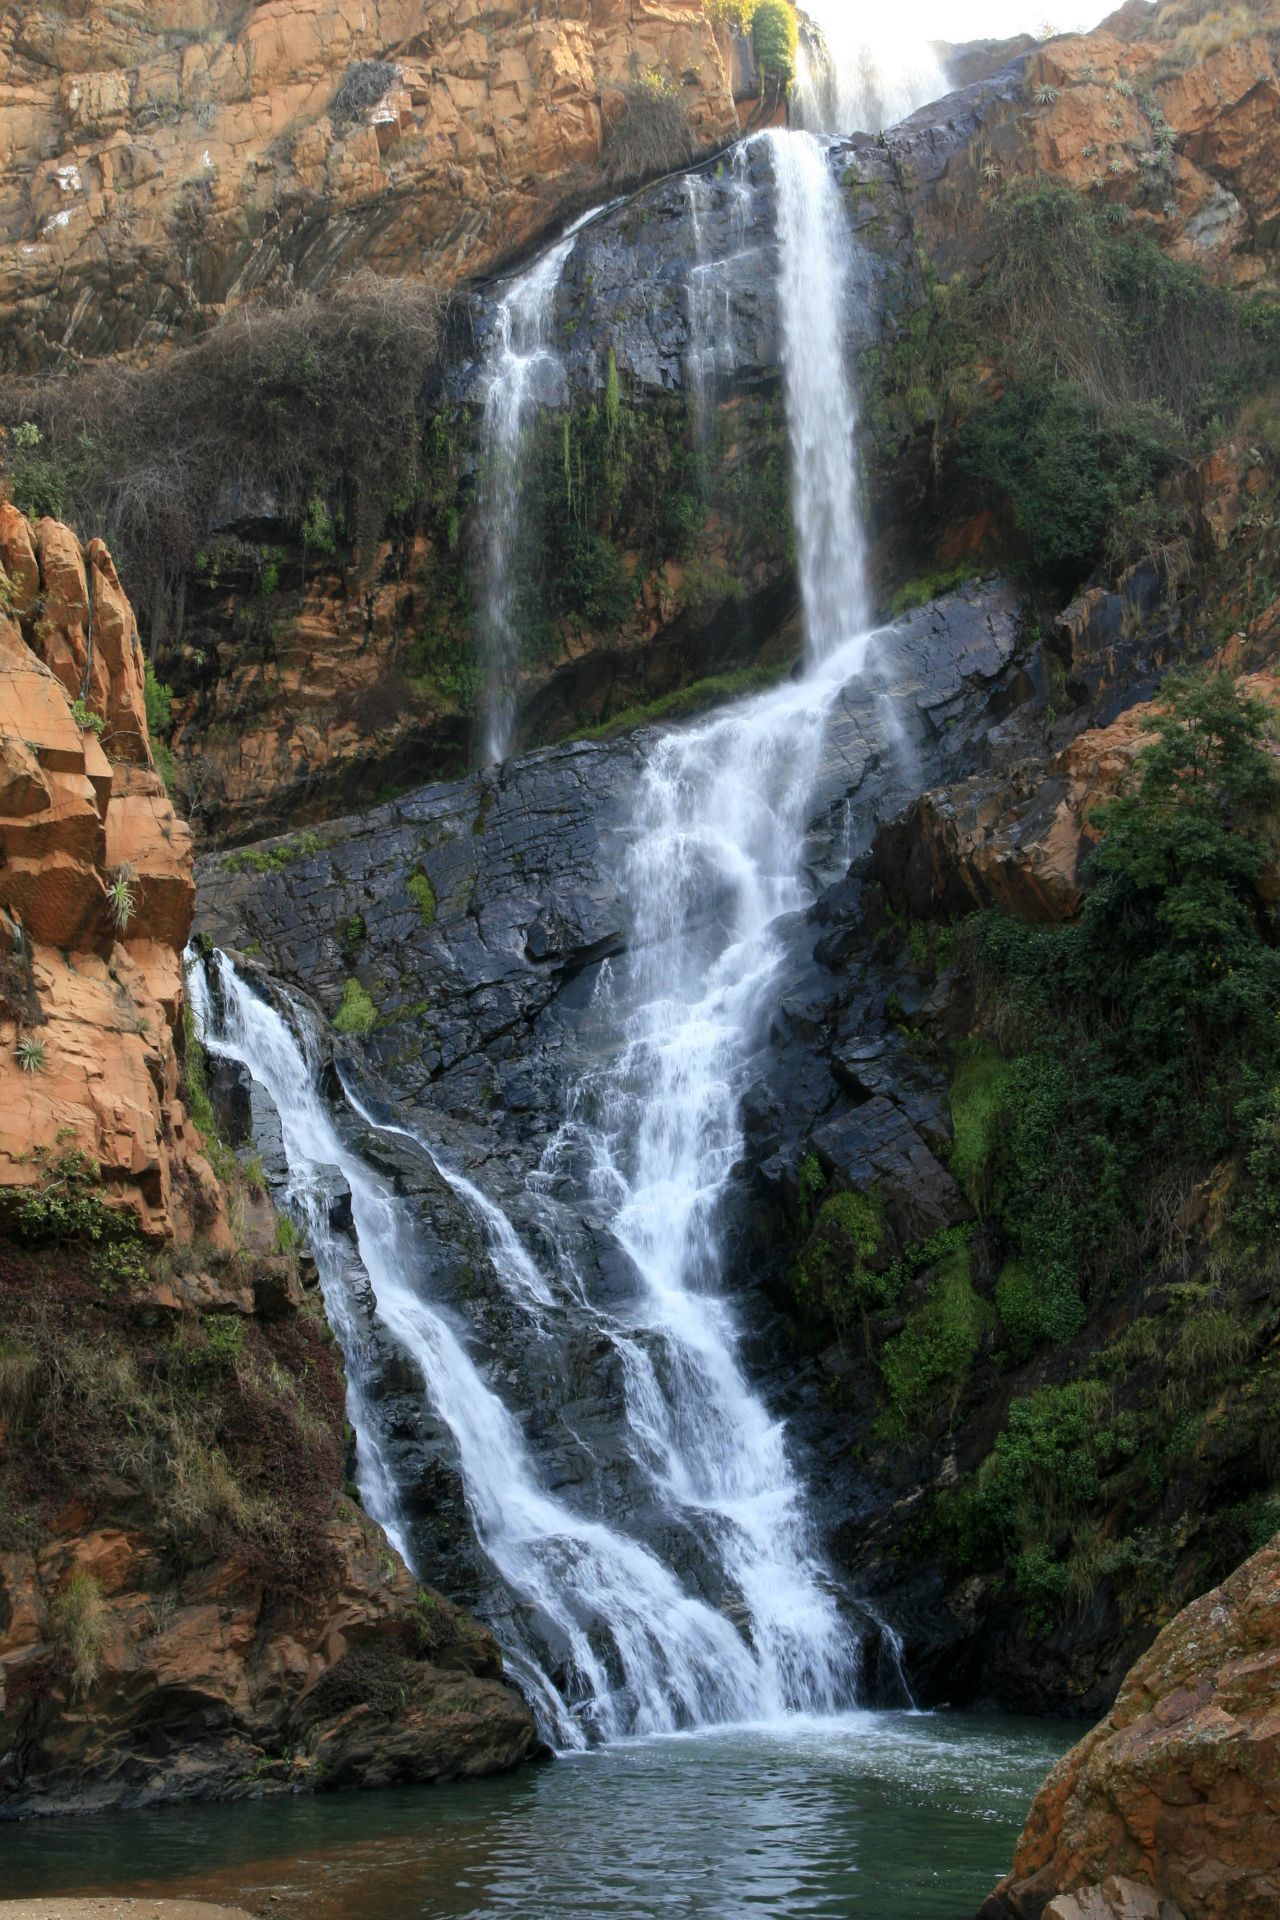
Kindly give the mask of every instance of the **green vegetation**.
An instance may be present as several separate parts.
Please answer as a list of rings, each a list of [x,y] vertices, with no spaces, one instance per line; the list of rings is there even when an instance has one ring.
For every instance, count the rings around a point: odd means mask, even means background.
[[[421,394],[440,353],[442,300],[428,287],[359,273],[327,296],[291,297],[287,306],[242,306],[198,342],[145,369],[104,362],[70,377],[10,382],[0,392],[0,419],[10,427],[3,462],[13,500],[25,513],[50,514],[107,539],[133,601],[147,612],[152,647],[180,636],[185,580],[206,546],[218,503],[230,491],[273,491],[306,540],[319,547],[316,502],[340,503],[340,517],[364,553],[391,515],[428,496],[431,448],[423,430]]]
[[[102,716],[93,712],[83,698],[77,698],[72,704],[72,713],[77,725],[83,730],[92,732],[100,739],[105,731],[105,721]]]
[[[328,844],[322,836],[310,829],[304,829],[276,845],[242,850],[228,855],[223,862],[224,870],[234,873],[247,872],[263,875],[274,873],[303,858],[309,858],[323,850]]]
[[[74,1573],[50,1606],[49,1626],[51,1642],[69,1661],[75,1690],[82,1694],[87,1693],[98,1677],[109,1631],[107,1612],[99,1584],[92,1574],[82,1571]]]
[[[367,1036],[377,1024],[378,1015],[372,999],[357,979],[351,977],[345,984],[341,1004],[333,1019],[333,1025],[336,1032],[345,1035]]]
[[[298,1251],[304,1245],[304,1237],[301,1229],[293,1218],[284,1212],[277,1217],[275,1236],[275,1248],[277,1253],[286,1254]]]
[[[825,1198],[790,1272],[789,1286],[807,1316],[830,1326],[844,1336],[854,1318],[890,1304],[895,1295],[883,1272],[873,1264],[883,1241],[883,1205],[878,1189],[864,1194],[845,1192]],[[821,1177],[816,1161],[811,1163],[818,1180],[808,1177],[809,1198],[820,1189]]]
[[[977,1355],[989,1313],[971,1285],[969,1248],[962,1243],[953,1246],[940,1258],[924,1304],[909,1315],[904,1330],[885,1343],[878,1360],[888,1392],[891,1410],[883,1424],[889,1435],[906,1434],[928,1416],[939,1404],[954,1406]]]
[[[701,712],[707,708],[763,689],[774,684],[791,669],[791,661],[781,661],[773,664],[733,670],[698,681],[656,697],[649,703],[622,708],[604,721],[575,729],[566,737],[591,740],[609,739],[640,726],[657,724]]]
[[[133,883],[134,877],[131,869],[126,866],[116,871],[106,885],[107,904],[115,927],[121,933],[126,932],[136,913],[136,896]]]
[[[1174,1536],[1158,1515],[1166,1486],[1217,1471],[1246,1490],[1227,1513],[1199,1512],[1193,1532],[1204,1584],[1241,1556],[1274,1509],[1272,1428],[1280,1387],[1267,1347],[1274,1320],[1266,1284],[1280,1209],[1275,1143],[1280,1087],[1280,952],[1266,878],[1280,815],[1280,782],[1265,740],[1277,717],[1219,674],[1172,676],[1131,788],[1094,815],[1100,829],[1083,910],[1075,925],[1030,926],[993,911],[966,922],[959,937],[977,994],[978,1018],[1001,1042],[973,1041],[958,1054],[953,1080],[953,1168],[982,1214],[984,1241],[1000,1267],[994,1290],[1001,1340],[1016,1364],[1048,1348],[1067,1355],[1074,1378],[1018,1398],[980,1471],[934,1502],[933,1537],[957,1569],[1011,1567],[1017,1592],[1041,1627],[1083,1605],[1106,1579],[1126,1620],[1164,1602],[1174,1561]],[[1103,1347],[1077,1338],[1122,1292],[1141,1287],[1144,1307]],[[966,1325],[957,1284],[949,1345],[940,1308],[925,1333],[963,1360]],[[1189,1266],[1186,1207],[1192,1194],[1212,1195],[1197,1232],[1209,1250]]]
[[[328,1529],[342,1483],[343,1380],[331,1340],[321,1323],[303,1314],[266,1322],[226,1312],[148,1326],[144,1317],[111,1311],[81,1240],[11,1245],[0,1281],[0,1394],[7,1431],[0,1463],[0,1527],[37,1545],[48,1514],[72,1499],[102,1514],[136,1514],[142,1502],[159,1550],[176,1574],[231,1553],[281,1594],[306,1593],[333,1574]],[[92,1685],[100,1615],[92,1591],[65,1589],[51,1612],[51,1630],[82,1688]],[[219,1259],[207,1247],[153,1257],[205,1268]],[[242,1284],[253,1280],[252,1264],[242,1255]]]
[[[76,1148],[55,1156],[45,1149],[36,1149],[31,1158],[38,1176],[32,1186],[10,1188],[0,1198],[0,1228],[22,1246],[37,1248],[67,1248],[79,1250],[87,1272],[92,1274],[100,1290],[108,1294],[131,1289],[146,1278],[137,1222],[133,1213],[112,1207],[101,1183],[101,1170],[95,1161]]]
[[[952,1161],[973,1197],[984,1201],[1023,1270],[1007,1276],[1000,1306],[1021,1351],[1037,1337],[1059,1343],[1080,1326],[1084,1301],[1110,1286],[1124,1260],[1159,1261],[1168,1252],[1169,1194],[1202,1178],[1224,1158],[1236,1163],[1235,1228],[1246,1239],[1264,1240],[1275,1209],[1272,1159],[1280,1065],[1280,966],[1271,914],[1259,892],[1280,786],[1263,738],[1273,716],[1239,694],[1227,676],[1177,676],[1167,683],[1155,743],[1139,757],[1137,788],[1097,812],[1103,836],[1091,859],[1091,884],[1079,922],[1067,927],[1028,926],[996,913],[976,917],[965,937],[986,1000],[1000,1002],[1002,1027],[1023,1041],[1006,1059],[980,1048],[962,1058],[952,1093],[957,1137]]]
[[[699,142],[682,90],[656,68],[649,68],[627,83],[606,112],[601,158],[608,178],[615,184],[635,184],[686,165],[696,157]]]
[[[904,583],[893,595],[889,609],[891,617],[896,618],[913,609],[931,602],[955,590],[980,574],[983,569],[973,561],[964,561],[950,568],[918,576]]]
[[[43,1071],[46,1064],[46,1044],[38,1038],[25,1036],[18,1041],[15,1050],[15,1056],[19,1066],[24,1073],[35,1074]]]
[[[1103,558],[1118,568],[1173,538],[1178,516],[1160,483],[1207,440],[1240,402],[1280,367],[1280,317],[1273,303],[1211,285],[1196,269],[1168,258],[1149,235],[1118,229],[1071,188],[1042,183],[1005,190],[991,204],[995,243],[986,279],[972,291],[961,278],[942,284],[929,264],[921,264],[918,302],[880,358],[879,378],[869,408],[880,443],[895,452],[901,427],[931,429],[934,463],[952,507],[1003,504],[1034,578],[1056,592],[1068,591]],[[997,368],[996,399],[982,397],[980,369]]]
[[[799,38],[796,14],[787,0],[756,0],[751,23],[753,49],[762,76],[767,86],[778,92],[787,92],[794,81]]]
[[[411,901],[417,910],[423,926],[429,928],[435,923],[437,912],[437,900],[429,879],[425,872],[418,870],[412,874],[406,884],[406,891]]]

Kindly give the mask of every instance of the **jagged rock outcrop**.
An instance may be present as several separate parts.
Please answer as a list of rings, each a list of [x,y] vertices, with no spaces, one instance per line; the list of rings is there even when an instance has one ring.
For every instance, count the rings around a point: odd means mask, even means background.
[[[1273,2],[1248,13],[1203,19],[1199,8],[1172,0],[1163,6],[1128,6],[1090,34],[1059,36],[1015,60],[1003,73],[957,92],[939,106],[924,108],[885,137],[921,242],[945,276],[970,267],[984,254],[984,204],[1013,180],[1038,174],[1077,187],[1120,219],[1149,228],[1167,250],[1227,285],[1267,287],[1275,285],[1276,177],[1274,154],[1280,134],[1280,91],[1276,40],[1280,14]]]
[[[290,0],[182,0],[163,9],[92,2],[74,9],[42,4],[11,11],[0,29],[0,118],[5,128],[0,185],[0,303],[6,315],[2,358],[22,370],[113,354],[154,353],[164,342],[192,337],[223,309],[274,286],[322,287],[357,269],[450,280],[481,272],[549,227],[563,207],[584,204],[598,179],[605,111],[635,74],[655,69],[680,88],[699,134],[712,146],[737,132],[729,35],[716,33],[698,0],[554,0],[537,8],[451,0],[373,0],[356,11],[336,0],[299,7]]]
[[[0,557],[4,570],[4,606],[0,616],[0,664],[5,696],[0,713],[0,935],[4,948],[0,985],[0,1186],[37,1186],[50,1162],[74,1148],[96,1163],[112,1204],[132,1211],[148,1238],[204,1237],[220,1248],[230,1244],[224,1199],[191,1128],[180,1084],[181,956],[194,910],[192,833],[174,812],[151,758],[145,713],[144,668],[133,615],[102,542],[82,546],[69,529],[47,519],[34,526],[0,503]]]
[[[194,907],[192,843],[152,765],[136,624],[105,547],[0,504],[0,930],[0,1723],[0,1817],[304,1785],[440,1779],[510,1767],[534,1747],[533,1719],[503,1679],[497,1646],[483,1630],[417,1584],[381,1532],[343,1493],[343,1376],[308,1270],[264,1200],[261,1176],[191,1124],[194,1040],[185,1032],[182,957]]]
[[[1269,1920],[1280,1908],[1280,1544],[1274,1541],[1222,1584],[1179,1613],[1127,1676],[1108,1717],[1057,1764],[1032,1807],[1010,1875],[981,1908],[981,1920],[1225,1920]]]

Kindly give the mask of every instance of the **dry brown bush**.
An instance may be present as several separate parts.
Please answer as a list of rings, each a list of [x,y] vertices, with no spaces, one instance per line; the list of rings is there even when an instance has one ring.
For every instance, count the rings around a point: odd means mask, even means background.
[[[419,484],[423,387],[439,363],[446,301],[434,286],[361,273],[327,296],[301,295],[286,304],[238,308],[202,341],[148,370],[112,363],[36,381],[0,385],[0,420],[11,427],[6,478],[19,506],[68,519],[85,538],[97,533],[107,541],[150,632],[153,651],[173,624],[181,585],[213,527],[240,517],[301,520],[314,495],[333,503],[356,547],[375,538],[389,510],[412,500]]]

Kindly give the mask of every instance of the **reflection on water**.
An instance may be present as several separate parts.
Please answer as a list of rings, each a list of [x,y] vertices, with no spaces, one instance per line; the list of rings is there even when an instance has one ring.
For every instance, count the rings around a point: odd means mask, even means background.
[[[956,1715],[850,1714],[837,1720],[729,1730],[619,1745],[491,1782],[441,1789],[256,1802],[0,1828],[0,1884],[9,1896],[83,1890],[204,1895],[319,1920],[556,1920],[561,1916],[610,1916],[612,1920],[734,1920],[743,1913],[831,1920],[966,1920],[1005,1867],[1034,1790],[1077,1731],[1065,1725]]]

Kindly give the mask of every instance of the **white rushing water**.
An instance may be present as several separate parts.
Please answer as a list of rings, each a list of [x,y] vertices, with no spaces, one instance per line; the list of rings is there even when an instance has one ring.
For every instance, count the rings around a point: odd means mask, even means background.
[[[586,1311],[623,1368],[626,1451],[649,1492],[636,1522],[584,1491],[578,1508],[550,1489],[516,1415],[470,1357],[466,1330],[433,1299],[430,1266],[406,1205],[353,1147],[319,1091],[303,1018],[290,1022],[219,957],[213,997],[193,969],[193,998],[208,1047],[244,1062],[279,1110],[294,1206],[308,1225],[331,1317],[347,1356],[365,1502],[403,1548],[409,1549],[375,1409],[362,1395],[366,1338],[351,1299],[351,1253],[328,1224],[334,1169],[350,1191],[356,1238],[382,1330],[415,1362],[427,1406],[450,1432],[478,1543],[517,1604],[504,1626],[508,1652],[557,1744],[836,1712],[855,1699],[858,1643],[824,1567],[783,1429],[748,1380],[723,1272],[722,1198],[743,1149],[740,1102],[767,1017],[782,950],[775,923],[809,902],[803,851],[829,713],[868,650],[854,447],[856,416],[842,347],[851,279],[837,196],[822,146],[809,135],[766,134],[776,182],[780,308],[808,663],[803,675],[704,722],[657,739],[638,784],[618,880],[632,929],[627,957],[601,971],[594,1010],[616,1044],[566,1095],[564,1124],[531,1184],[533,1196],[572,1188],[572,1209],[600,1223],[629,1259],[637,1294],[623,1309],[595,1302],[562,1237],[549,1274],[541,1272],[502,1207],[410,1133],[476,1219],[506,1293],[550,1340],[559,1313]],[[537,356],[535,308],[555,281],[572,242],[570,236],[521,283],[525,333],[513,288],[509,354]],[[524,376],[512,372],[504,406],[518,422]],[[370,1126],[376,1123],[349,1092],[352,1113]],[[695,1541],[696,1553],[673,1554],[674,1540]]]
[[[725,1616],[684,1587],[648,1546],[592,1516],[576,1513],[544,1488],[516,1421],[468,1356],[463,1335],[430,1299],[430,1279],[405,1206],[344,1139],[322,1097],[295,1028],[217,956],[217,1000],[202,986],[198,966],[191,969],[193,1004],[209,1051],[241,1061],[271,1097],[280,1118],[290,1173],[289,1198],[308,1224],[329,1314],[348,1360],[366,1506],[413,1563],[378,1441],[376,1418],[360,1394],[363,1342],[349,1296],[346,1256],[327,1223],[327,1196],[335,1168],[349,1189],[360,1257],[375,1296],[378,1322],[422,1372],[427,1402],[450,1429],[478,1541],[510,1589],[532,1608],[543,1634],[566,1645],[571,1684],[558,1690],[533,1644],[507,1649],[561,1745],[585,1745],[584,1723],[605,1737],[670,1731],[682,1726],[772,1717],[776,1707],[764,1663]]]
[[[529,428],[539,405],[553,388],[560,358],[551,341],[556,291],[579,232],[598,215],[595,209],[573,224],[526,272],[511,282],[498,305],[495,328],[484,366],[483,470],[480,509],[484,531],[479,632],[482,654],[482,760],[489,765],[507,758],[513,744],[521,645],[518,617],[519,571],[525,487],[524,462]]]
[[[769,131],[756,137],[770,148],[774,173],[779,261],[778,297],[800,589],[810,660],[820,661],[837,645],[867,625],[864,539],[858,501],[855,404],[847,364],[845,336],[851,289],[852,250],[841,198],[822,142],[804,132]]]
[[[806,0],[805,12],[820,29],[826,53],[806,40],[801,46],[791,104],[792,120],[797,127],[821,134],[877,133],[894,125],[926,103],[942,98],[948,90],[948,81],[928,37],[928,24],[922,9],[911,1],[882,16],[843,0]]]

